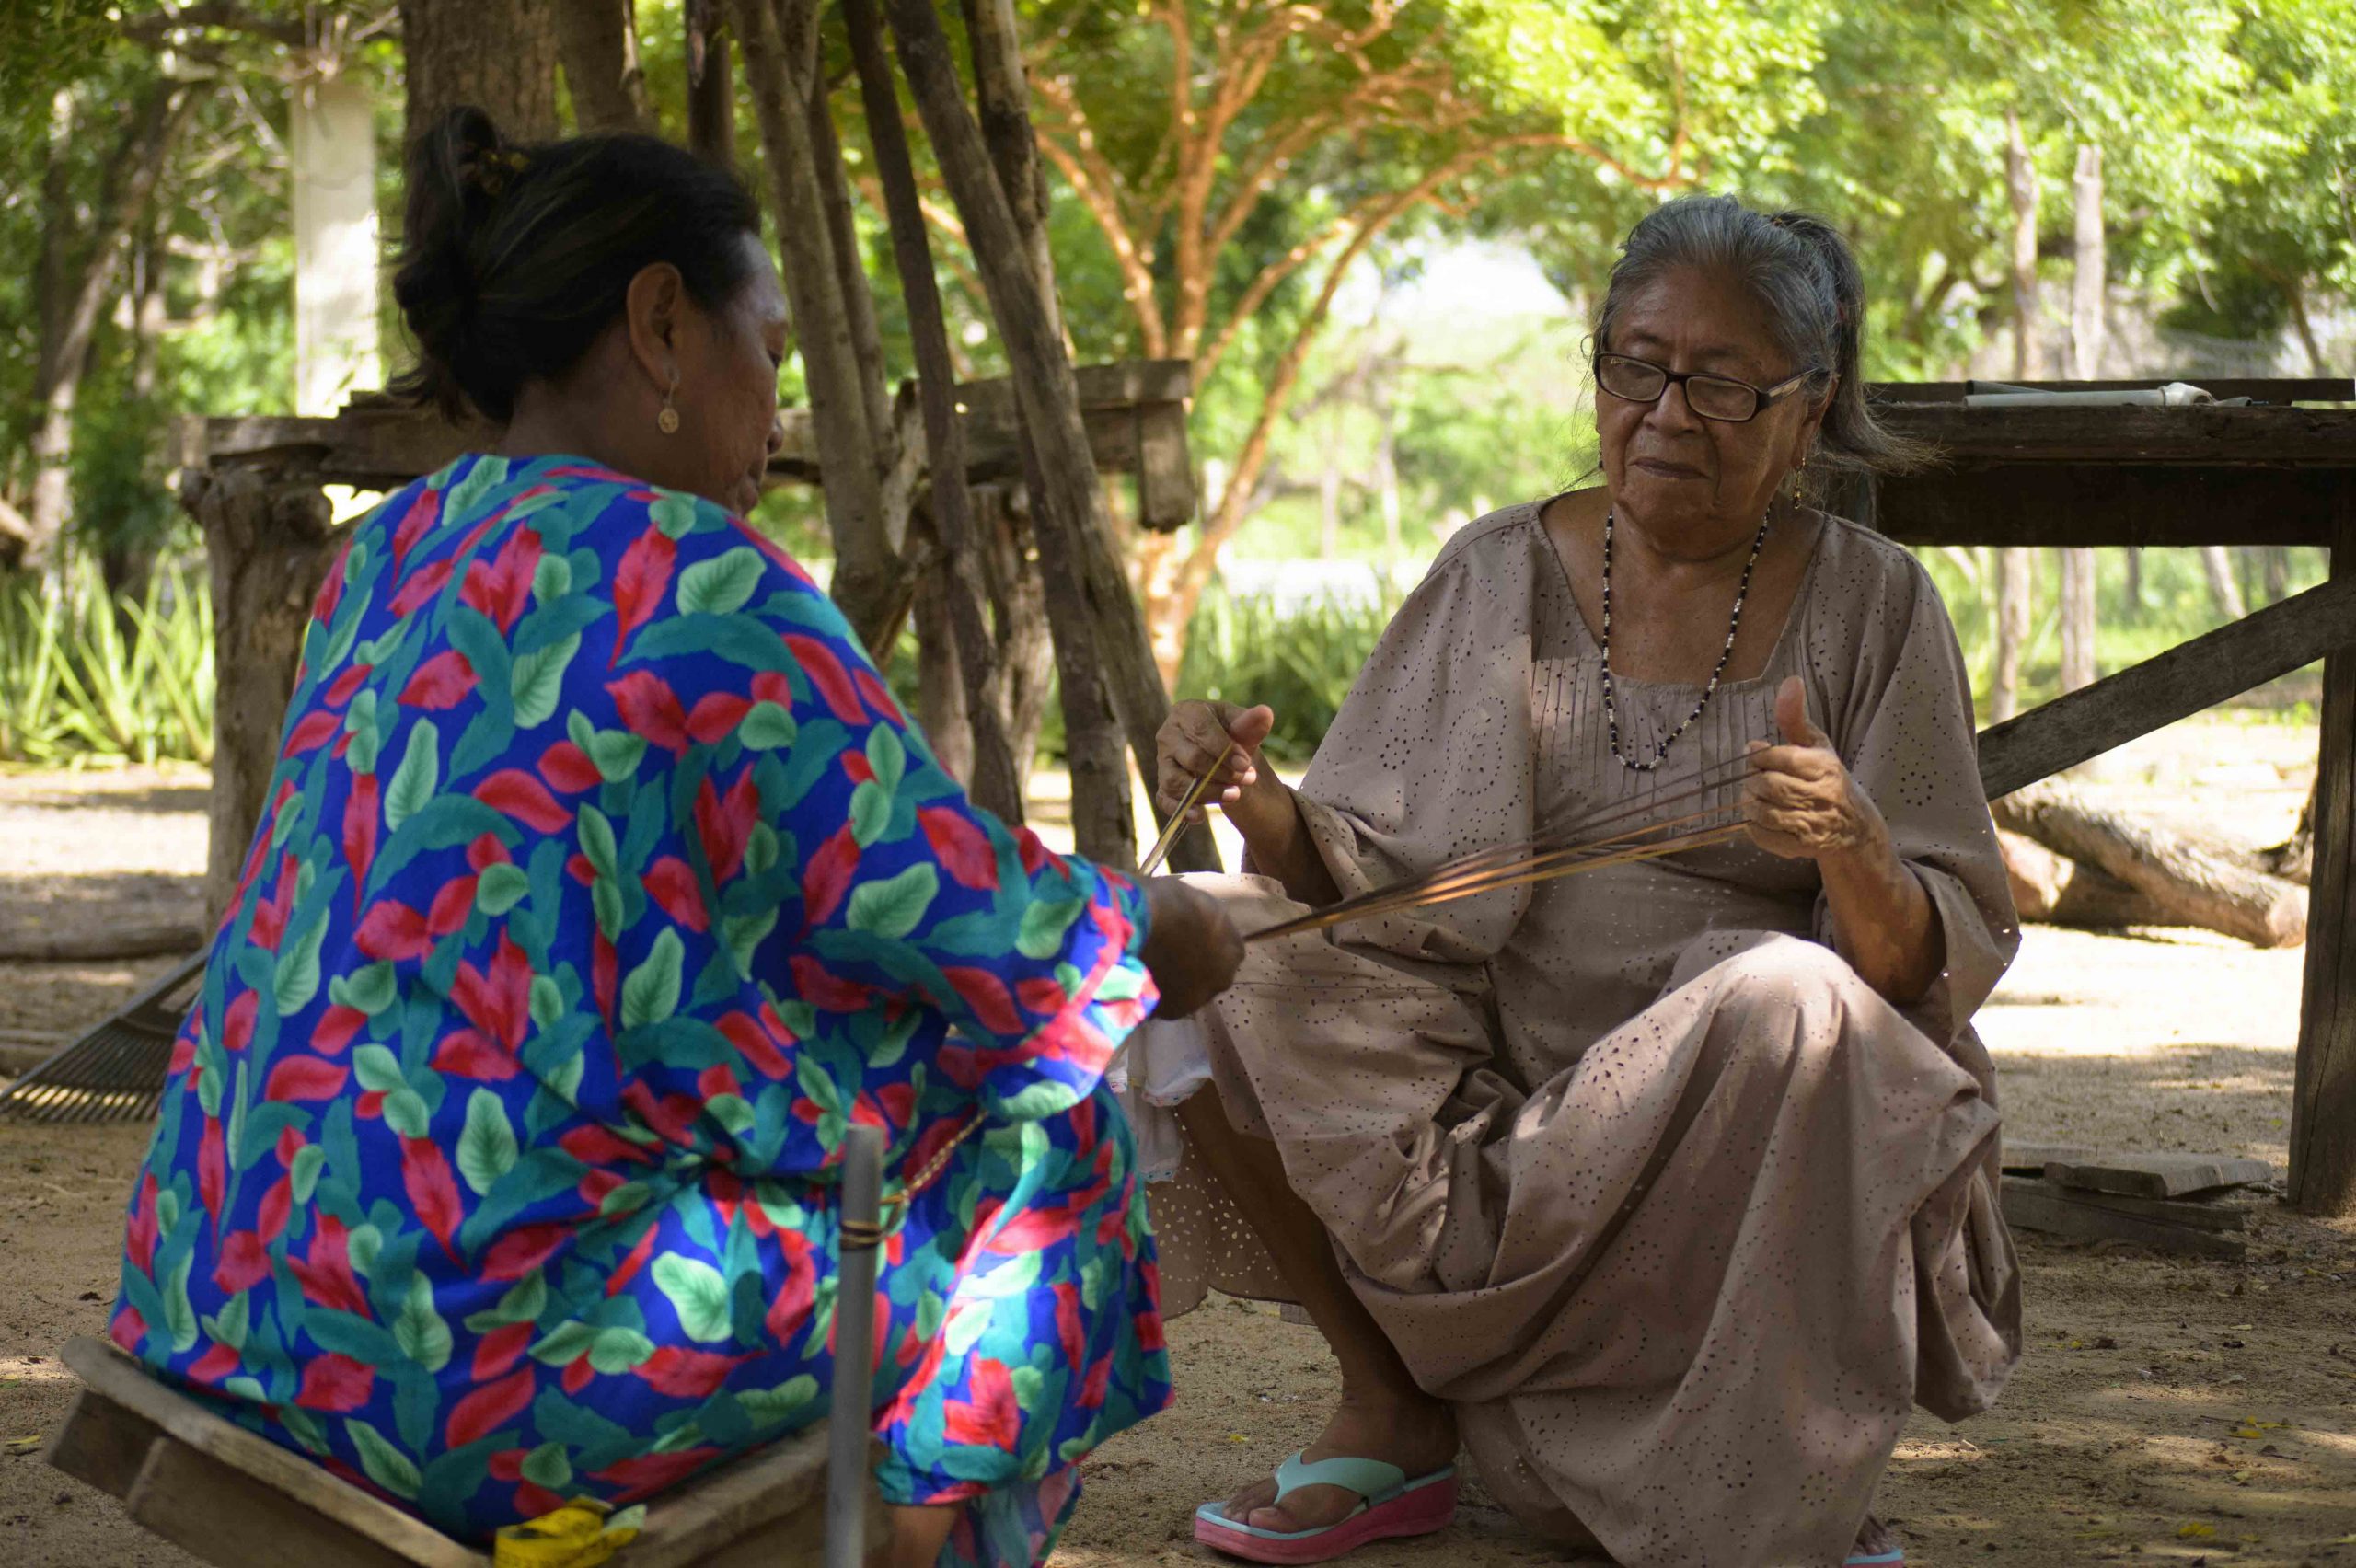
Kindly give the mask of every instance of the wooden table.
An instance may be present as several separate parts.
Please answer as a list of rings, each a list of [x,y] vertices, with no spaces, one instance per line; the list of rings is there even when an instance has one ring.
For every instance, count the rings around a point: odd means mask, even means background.
[[[2312,663],[2325,659],[2314,868],[2289,1162],[2290,1200],[2311,1214],[2356,1214],[2356,408],[2291,407],[2293,401],[2356,402],[2356,386],[2346,381],[2200,382],[2219,398],[2258,398],[2264,407],[1966,407],[1960,386],[1888,384],[1873,388],[1887,425],[1940,449],[1935,469],[1855,486],[1838,499],[1838,509],[1907,544],[2081,548],[2322,545],[2332,554],[2328,582],[1981,733],[1981,771],[1992,800]],[[2062,391],[2129,385],[2039,383]]]

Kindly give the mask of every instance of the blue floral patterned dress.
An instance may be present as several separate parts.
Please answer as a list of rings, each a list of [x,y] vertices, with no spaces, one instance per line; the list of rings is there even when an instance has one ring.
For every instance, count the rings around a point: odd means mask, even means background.
[[[468,1539],[583,1493],[627,1503],[819,1418],[830,1373],[837,1246],[830,1164],[851,1123],[885,1130],[888,1193],[981,1116],[884,1250],[874,1351],[887,1500],[964,1505],[944,1562],[1039,1561],[1073,1505],[1078,1457],[1168,1401],[1153,1257],[1126,1124],[1099,1077],[1114,1047],[1151,1005],[1137,887],[973,809],[895,705],[832,605],[792,560],[718,507],[572,459],[471,456],[396,494],[360,525],[318,599],[264,818],[177,1052],[156,1135],[132,1201],[115,1341],[252,1427]]]

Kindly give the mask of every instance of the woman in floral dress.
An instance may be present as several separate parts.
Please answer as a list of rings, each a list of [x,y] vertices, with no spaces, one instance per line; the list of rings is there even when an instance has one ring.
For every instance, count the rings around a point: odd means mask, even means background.
[[[750,202],[732,179],[652,139],[603,137],[510,151],[479,112],[458,110],[414,149],[399,300],[422,353],[410,389],[504,426],[504,440],[396,493],[358,526],[318,597],[267,808],[177,1053],[157,1133],[132,1200],[116,1343],[253,1428],[468,1539],[583,1493],[624,1504],[816,1420],[830,1374],[837,1234],[832,1162],[850,1124],[884,1129],[889,1196],[934,1166],[884,1248],[877,1306],[875,1421],[900,1562],[1038,1562],[1075,1502],[1077,1458],[1169,1399],[1153,1261],[1123,1118],[1098,1080],[1114,1046],[1150,1009],[1197,1007],[1232,974],[1241,942],[1207,898],[1057,856],[966,802],[809,576],[742,522],[772,445],[785,310]]]

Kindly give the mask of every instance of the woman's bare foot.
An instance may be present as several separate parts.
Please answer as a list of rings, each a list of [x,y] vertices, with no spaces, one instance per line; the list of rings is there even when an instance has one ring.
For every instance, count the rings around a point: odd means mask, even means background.
[[[1884,1554],[1902,1549],[1902,1539],[1895,1531],[1876,1517],[1868,1515],[1858,1533],[1853,1551],[1854,1555],[1871,1557]]]
[[[1452,1464],[1458,1451],[1458,1431],[1452,1412],[1444,1402],[1419,1396],[1406,1401],[1384,1396],[1363,1398],[1345,1393],[1319,1438],[1303,1451],[1307,1463],[1342,1457],[1376,1459],[1398,1466],[1411,1480]],[[1293,1493],[1279,1508],[1275,1504],[1276,1482],[1268,1475],[1233,1495],[1224,1506],[1227,1517],[1261,1529],[1287,1532],[1321,1528],[1347,1517],[1365,1499],[1340,1486],[1314,1485]]]

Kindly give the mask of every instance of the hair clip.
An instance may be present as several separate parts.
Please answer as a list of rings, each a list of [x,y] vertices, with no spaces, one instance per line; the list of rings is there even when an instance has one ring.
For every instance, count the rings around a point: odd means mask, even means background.
[[[502,194],[508,179],[524,173],[529,167],[529,159],[521,152],[510,149],[495,149],[484,153],[478,158],[475,172],[476,182],[486,195],[495,198]]]

